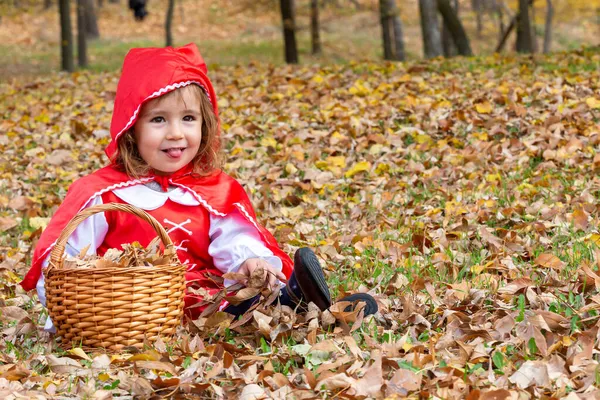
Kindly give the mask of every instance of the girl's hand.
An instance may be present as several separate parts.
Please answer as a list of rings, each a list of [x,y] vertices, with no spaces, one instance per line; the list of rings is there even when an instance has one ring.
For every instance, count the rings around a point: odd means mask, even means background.
[[[238,273],[247,276],[246,283],[251,276],[252,276],[253,272],[261,268],[263,272],[262,281],[267,283],[270,289],[273,291],[279,287],[277,280],[284,282],[286,282],[286,278],[284,274],[280,271],[276,271],[268,262],[260,258],[250,258],[243,262],[238,271]]]

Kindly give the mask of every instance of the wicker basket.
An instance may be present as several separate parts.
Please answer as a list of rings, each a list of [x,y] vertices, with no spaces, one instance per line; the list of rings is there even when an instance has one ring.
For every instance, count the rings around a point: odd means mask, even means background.
[[[173,245],[166,231],[154,218],[139,208],[128,205],[109,203],[88,208],[77,214],[68,224],[57,240],[56,245],[51,253],[49,265],[45,272],[45,285],[49,315],[57,329],[57,336],[61,337],[61,347],[69,349],[73,346],[92,347],[99,347],[111,350],[118,350],[125,346],[143,347],[144,340],[151,341],[160,337],[174,336],[177,327],[182,322],[185,286],[185,266],[180,263],[173,251],[172,264],[150,267],[146,266],[89,268],[63,268],[65,245],[71,234],[82,221],[94,214],[107,211],[124,211],[135,215],[150,223],[167,249]]]

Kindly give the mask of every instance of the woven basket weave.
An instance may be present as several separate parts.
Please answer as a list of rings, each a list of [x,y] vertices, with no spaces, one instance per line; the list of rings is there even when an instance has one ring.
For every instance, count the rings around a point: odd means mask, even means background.
[[[94,214],[107,211],[124,211],[135,215],[150,223],[167,249],[174,246],[164,228],[151,216],[141,209],[129,205],[109,203],[87,208],[76,215],[64,229],[51,253],[49,265],[45,272],[45,283],[48,313],[57,329],[57,334],[61,339],[60,347],[69,348],[73,346],[92,347],[99,347],[111,350],[118,350],[125,346],[143,347],[144,340],[151,341],[160,337],[174,336],[177,326],[182,322],[185,286],[185,266],[180,263],[174,251],[171,261],[168,265],[152,266],[85,268],[63,268],[65,246],[69,237],[83,220]]]

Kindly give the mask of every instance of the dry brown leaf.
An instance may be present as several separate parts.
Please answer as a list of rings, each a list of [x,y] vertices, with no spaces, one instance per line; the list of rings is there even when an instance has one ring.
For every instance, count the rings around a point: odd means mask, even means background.
[[[535,264],[543,267],[555,269],[559,270],[564,269],[565,263],[556,256],[550,253],[543,253],[536,258],[534,262]]]

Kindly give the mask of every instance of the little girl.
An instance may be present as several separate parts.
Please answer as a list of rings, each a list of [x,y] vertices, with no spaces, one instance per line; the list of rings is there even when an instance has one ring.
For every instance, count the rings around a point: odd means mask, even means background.
[[[213,295],[223,287],[210,278],[234,271],[248,277],[258,268],[265,270],[265,281],[272,289],[280,290],[279,303],[294,307],[313,301],[322,311],[331,305],[330,294],[317,258],[311,250],[304,248],[297,251],[293,262],[279,247],[272,235],[258,223],[251,202],[240,184],[220,170],[220,142],[217,99],[204,62],[195,45],[190,44],[180,48],[152,48],[132,49],[126,56],[117,90],[110,131],[112,139],[106,150],[111,164],[76,181],[70,187],[66,197],[40,238],[34,253],[32,267],[21,283],[25,290],[36,288],[41,302],[45,305],[45,295],[43,269],[47,266],[50,252],[60,233],[74,215],[84,208],[108,202],[130,204],[145,210],[164,226],[175,246],[180,261],[187,266],[186,279],[188,288],[203,289]],[[88,245],[88,254],[103,254],[110,248],[120,249],[122,244],[137,241],[146,246],[157,235],[147,223],[127,213],[109,212],[94,215],[79,225],[68,241],[66,253],[75,256]],[[185,297],[186,316],[196,319],[204,307],[195,306],[202,298],[188,291]],[[254,298],[236,306],[223,302],[220,308],[235,315],[243,314],[259,298]],[[371,296],[360,294],[342,300],[366,302],[365,314],[377,312],[377,304]],[[46,329],[52,330],[51,321],[47,321]],[[236,282],[225,280],[224,284],[228,286]]]

